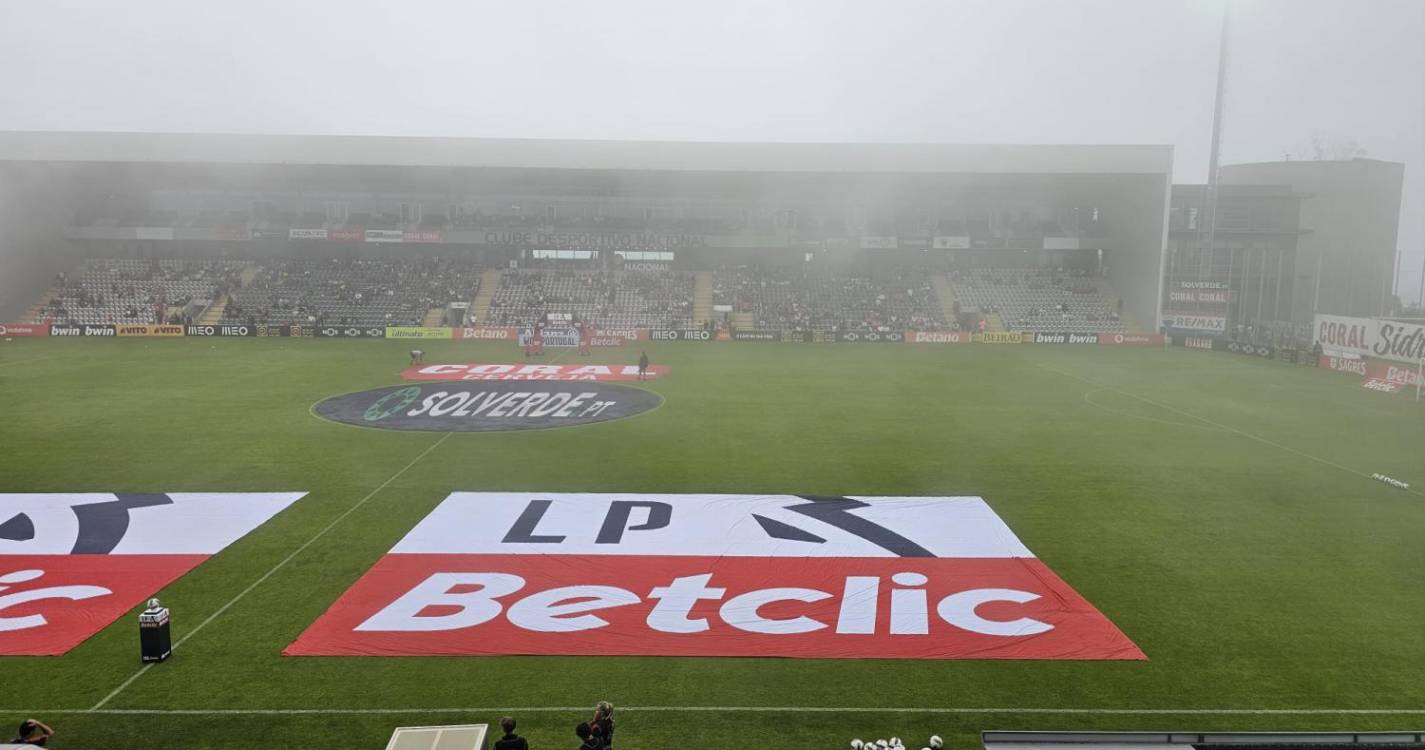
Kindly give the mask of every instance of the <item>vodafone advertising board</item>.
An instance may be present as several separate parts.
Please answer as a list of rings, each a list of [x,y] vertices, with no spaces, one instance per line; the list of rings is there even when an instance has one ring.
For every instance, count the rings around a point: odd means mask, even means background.
[[[984,501],[977,497],[869,497],[519,493],[455,493],[446,498],[287,649],[286,655],[648,655],[835,658],[980,659],[1145,659],[1140,649],[1032,554]]]
[[[402,379],[420,381],[540,380],[569,381],[631,381],[638,380],[639,371],[637,365],[595,365],[487,364],[435,364],[408,368],[402,372]],[[650,366],[645,374],[645,379],[661,377],[667,374],[669,368],[665,366]]]
[[[57,655],[66,653],[159,590],[271,518],[306,493],[148,493],[0,494],[0,655]]]
[[[47,324],[0,324],[0,337],[38,337],[50,335],[50,326]]]

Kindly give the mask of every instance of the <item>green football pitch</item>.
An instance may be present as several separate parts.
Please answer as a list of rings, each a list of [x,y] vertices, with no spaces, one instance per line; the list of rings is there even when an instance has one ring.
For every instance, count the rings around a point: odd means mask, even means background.
[[[658,409],[621,421],[544,431],[448,435],[360,429],[316,419],[309,407],[327,396],[397,383],[410,343],[394,341],[188,339],[0,342],[0,492],[307,491],[308,496],[160,592],[174,614],[175,657],[141,670],[133,611],[62,657],[0,657],[0,723],[34,716],[54,725],[56,748],[380,748],[394,725],[485,722],[514,714],[534,748],[574,747],[572,728],[602,698],[618,705],[619,747],[844,747],[848,739],[899,736],[919,748],[933,732],[966,749],[981,729],[1303,730],[1416,729],[1425,725],[1425,479],[1425,406],[1406,397],[1367,392],[1337,373],[1221,353],[1089,346],[926,346],[666,343],[647,345],[653,363],[672,367],[667,378],[640,384],[666,398]],[[459,490],[982,496],[1036,554],[1143,649],[1147,662],[837,660],[588,657],[284,657],[279,653],[448,493]],[[510,343],[425,342],[428,362],[518,362]],[[591,361],[632,362],[638,348],[597,350]],[[1413,483],[1407,492],[1371,479],[1378,472]]]

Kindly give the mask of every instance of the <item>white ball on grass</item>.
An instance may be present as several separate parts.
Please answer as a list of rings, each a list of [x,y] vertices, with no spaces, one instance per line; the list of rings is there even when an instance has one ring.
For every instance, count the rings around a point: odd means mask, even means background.
[[[903,746],[901,739],[898,737],[892,737],[889,742],[892,747],[896,747]]]
[[[854,750],[862,750],[863,746],[863,742],[858,738],[853,738],[850,743],[850,747]]]
[[[930,748],[933,750],[940,750],[943,746],[943,739],[938,735],[933,735],[930,739]]]

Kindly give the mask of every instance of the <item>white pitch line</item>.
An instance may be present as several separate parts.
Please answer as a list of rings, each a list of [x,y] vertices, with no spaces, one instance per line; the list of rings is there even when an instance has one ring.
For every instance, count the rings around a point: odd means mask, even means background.
[[[362,506],[444,442],[454,433],[445,433],[441,438],[428,447],[403,467],[334,519],[326,526],[200,623],[173,644],[173,650],[177,650],[188,640],[258,587]],[[132,675],[89,710],[96,712],[152,668],[156,662],[150,662]]]
[[[1374,479],[1372,475],[1270,440],[1157,401],[1125,391],[1115,386],[1105,386],[1089,379],[1048,366],[1040,364],[1039,368],[1106,390],[1110,390],[1135,399],[1179,414],[1199,421],[1211,426],[1322,464],[1367,479]],[[1406,488],[1405,492],[1425,498],[1425,492]]]
[[[1284,709],[1246,708],[1242,709],[1186,708],[1060,708],[946,707],[888,707],[768,706],[619,706],[622,712],[671,713],[887,713],[914,714],[1027,714],[1062,715],[1424,715],[1425,709]],[[534,713],[545,712],[585,712],[588,706],[497,706],[493,707],[414,708],[228,709],[0,709],[0,713],[19,715],[49,715],[72,714],[205,716],[240,715],[341,715]]]

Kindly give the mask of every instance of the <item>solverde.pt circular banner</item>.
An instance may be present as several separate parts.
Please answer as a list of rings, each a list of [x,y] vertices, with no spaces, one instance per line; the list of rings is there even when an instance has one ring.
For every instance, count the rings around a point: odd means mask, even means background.
[[[642,413],[658,406],[662,400],[658,394],[635,388],[603,382],[574,381],[482,381],[470,384],[434,383],[387,387],[330,397],[316,404],[315,414],[330,420],[359,426],[393,430],[444,432],[485,432],[550,428],[610,421]]]

